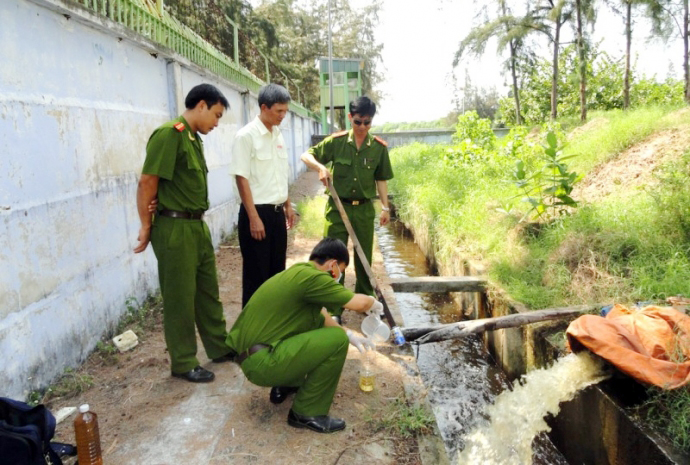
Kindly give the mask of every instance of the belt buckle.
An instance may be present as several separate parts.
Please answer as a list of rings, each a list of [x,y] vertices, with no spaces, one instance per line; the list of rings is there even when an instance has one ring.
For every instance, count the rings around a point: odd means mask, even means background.
[[[356,206],[360,204],[360,201],[358,200],[353,200],[352,203],[353,206]]]
[[[274,205],[274,212],[280,212],[282,205],[280,204],[276,204],[278,205]]]

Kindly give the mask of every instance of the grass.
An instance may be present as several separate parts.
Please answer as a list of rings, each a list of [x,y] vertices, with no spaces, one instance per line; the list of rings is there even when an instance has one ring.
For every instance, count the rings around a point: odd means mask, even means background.
[[[440,263],[441,272],[448,275],[461,274],[466,260],[481,260],[491,281],[509,295],[533,309],[601,302],[633,303],[639,301],[658,301],[674,295],[690,296],[690,147],[676,147],[684,154],[665,161],[655,174],[657,182],[651,187],[628,189],[621,183],[620,195],[606,197],[575,209],[568,215],[540,223],[521,223],[519,219],[528,207],[508,200],[516,195],[516,188],[510,181],[512,167],[519,156],[531,167],[538,161],[528,139],[517,143],[518,149],[504,145],[518,140],[505,137],[495,152],[469,156],[462,154],[461,162],[453,162],[457,147],[413,145],[392,149],[391,154],[395,177],[390,183],[398,215],[414,232],[416,242],[433,252]],[[597,112],[589,116],[593,124],[575,128],[564,150],[564,155],[576,155],[567,161],[569,168],[586,175],[633,145],[658,132],[687,127],[690,122],[690,111],[654,107],[627,111]],[[642,414],[644,419],[668,437],[679,448],[690,452],[690,387],[670,391],[651,389]],[[405,424],[407,420],[391,417],[390,421]]]
[[[125,300],[126,311],[119,321],[114,334],[120,334],[128,329],[132,329],[140,339],[162,322],[162,299],[159,293],[158,295],[149,296],[141,305],[134,297]],[[82,369],[76,371],[71,368],[66,368],[63,374],[54,382],[45,389],[31,391],[28,395],[26,402],[33,406],[59,398],[72,398],[87,390],[94,385],[94,378]],[[92,355],[97,357],[96,361],[106,365],[113,365],[118,363],[119,352],[111,340],[109,335],[105,340],[99,341]]]
[[[657,188],[631,192],[622,198],[608,200],[575,210],[573,214],[539,227],[536,233],[517,221],[528,207],[515,201],[509,216],[497,210],[518,193],[509,179],[515,160],[502,148],[470,163],[449,166],[445,159],[452,147],[417,144],[392,150],[392,156],[396,176],[391,182],[399,217],[414,230],[416,241],[433,249],[446,274],[455,274],[468,258],[486,263],[490,278],[518,300],[533,308],[611,300],[646,300],[686,293],[690,275],[690,251],[687,244],[690,238],[690,189],[686,186],[690,171],[690,155],[665,166]],[[690,123],[690,112],[676,112],[672,109],[649,108],[626,112],[593,113],[592,119],[607,120],[607,124],[593,124],[590,130],[581,130],[565,147],[564,154],[578,154],[567,162],[572,169],[585,174],[656,131],[683,127]],[[524,150],[523,157],[528,163],[535,163],[535,156]]]
[[[118,323],[115,334],[120,334],[128,329],[132,329],[135,333],[140,334],[151,331],[156,325],[162,321],[162,296],[159,294],[153,296],[149,296],[144,302],[140,303],[136,298],[132,297],[128,298],[125,303],[127,310]]]
[[[673,442],[674,446],[684,451],[690,451],[690,387],[685,387],[672,390],[665,390],[658,388],[648,388],[648,399],[638,410],[639,417],[645,422],[664,434]]]
[[[298,203],[296,208],[299,215],[299,221],[296,227],[296,231],[307,238],[314,239],[319,239],[323,237],[325,224],[324,213],[327,198],[324,196],[309,198]]]
[[[434,416],[422,406],[418,405],[410,405],[400,400],[396,400],[386,405],[381,409],[377,411],[369,411],[365,412],[365,418],[375,432],[384,431],[391,434],[405,438],[415,437],[418,434],[428,434],[432,432],[434,421]]]
[[[690,112],[675,112],[676,107],[650,107],[628,111],[616,110],[605,112],[592,112],[589,117],[590,121],[596,120],[597,118],[606,120],[606,124],[596,130],[586,131],[572,141],[565,150],[566,155],[576,154],[577,158],[573,159],[572,165],[577,170],[588,172],[599,163],[607,161],[619,153],[656,132],[668,129],[681,127],[690,123]]]
[[[71,398],[76,396],[92,387],[94,383],[93,377],[85,373],[80,373],[68,367],[57,381],[52,384],[43,391],[32,391],[27,398],[27,403],[33,406],[59,398]]]

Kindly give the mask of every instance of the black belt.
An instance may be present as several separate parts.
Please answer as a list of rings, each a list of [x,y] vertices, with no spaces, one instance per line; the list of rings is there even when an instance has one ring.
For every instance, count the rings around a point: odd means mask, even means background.
[[[370,202],[371,199],[366,198],[364,199],[352,199],[340,198],[341,202],[349,204],[355,206],[363,204]]]
[[[271,209],[275,212],[283,212],[283,204],[274,205],[272,204],[260,204],[254,206],[258,209]]]
[[[269,345],[261,344],[255,344],[245,351],[239,354],[235,358],[235,362],[240,365],[250,356],[257,352],[269,347]]]
[[[204,213],[202,212],[198,213],[186,212],[164,209],[157,212],[159,216],[164,216],[174,218],[193,219],[198,220],[202,219]]]

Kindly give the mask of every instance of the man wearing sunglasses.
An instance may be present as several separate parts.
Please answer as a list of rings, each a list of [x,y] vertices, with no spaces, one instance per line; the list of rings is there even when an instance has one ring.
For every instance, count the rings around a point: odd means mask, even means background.
[[[373,118],[376,112],[376,104],[363,95],[350,103],[348,117],[353,129],[333,134],[303,154],[300,159],[310,168],[319,172],[319,178],[326,186],[328,177],[332,177],[334,187],[340,198],[357,238],[361,245],[367,259],[371,263],[373,242],[375,211],[372,201],[378,193],[382,206],[380,221],[381,226],[388,224],[390,220],[387,183],[393,176],[386,142],[380,138],[369,134]],[[332,198],[330,196],[325,211],[326,224],[324,236],[339,239],[347,245],[348,233]],[[373,295],[373,289],[365,270],[356,253],[355,255],[356,293]],[[328,309],[339,323],[343,309]],[[326,166],[331,163],[330,171]]]

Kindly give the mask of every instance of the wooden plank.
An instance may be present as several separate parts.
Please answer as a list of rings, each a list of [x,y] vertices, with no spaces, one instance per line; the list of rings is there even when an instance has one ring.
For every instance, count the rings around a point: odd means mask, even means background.
[[[602,304],[592,304],[567,307],[552,308],[532,311],[498,317],[464,321],[456,323],[423,327],[402,328],[406,340],[421,344],[459,338],[485,331],[516,327],[537,322],[574,317],[586,312],[596,311],[601,308]]]
[[[426,276],[428,277],[400,278],[391,279],[391,285],[394,291],[399,292],[481,292],[485,290],[487,282],[484,278],[468,276]]]

